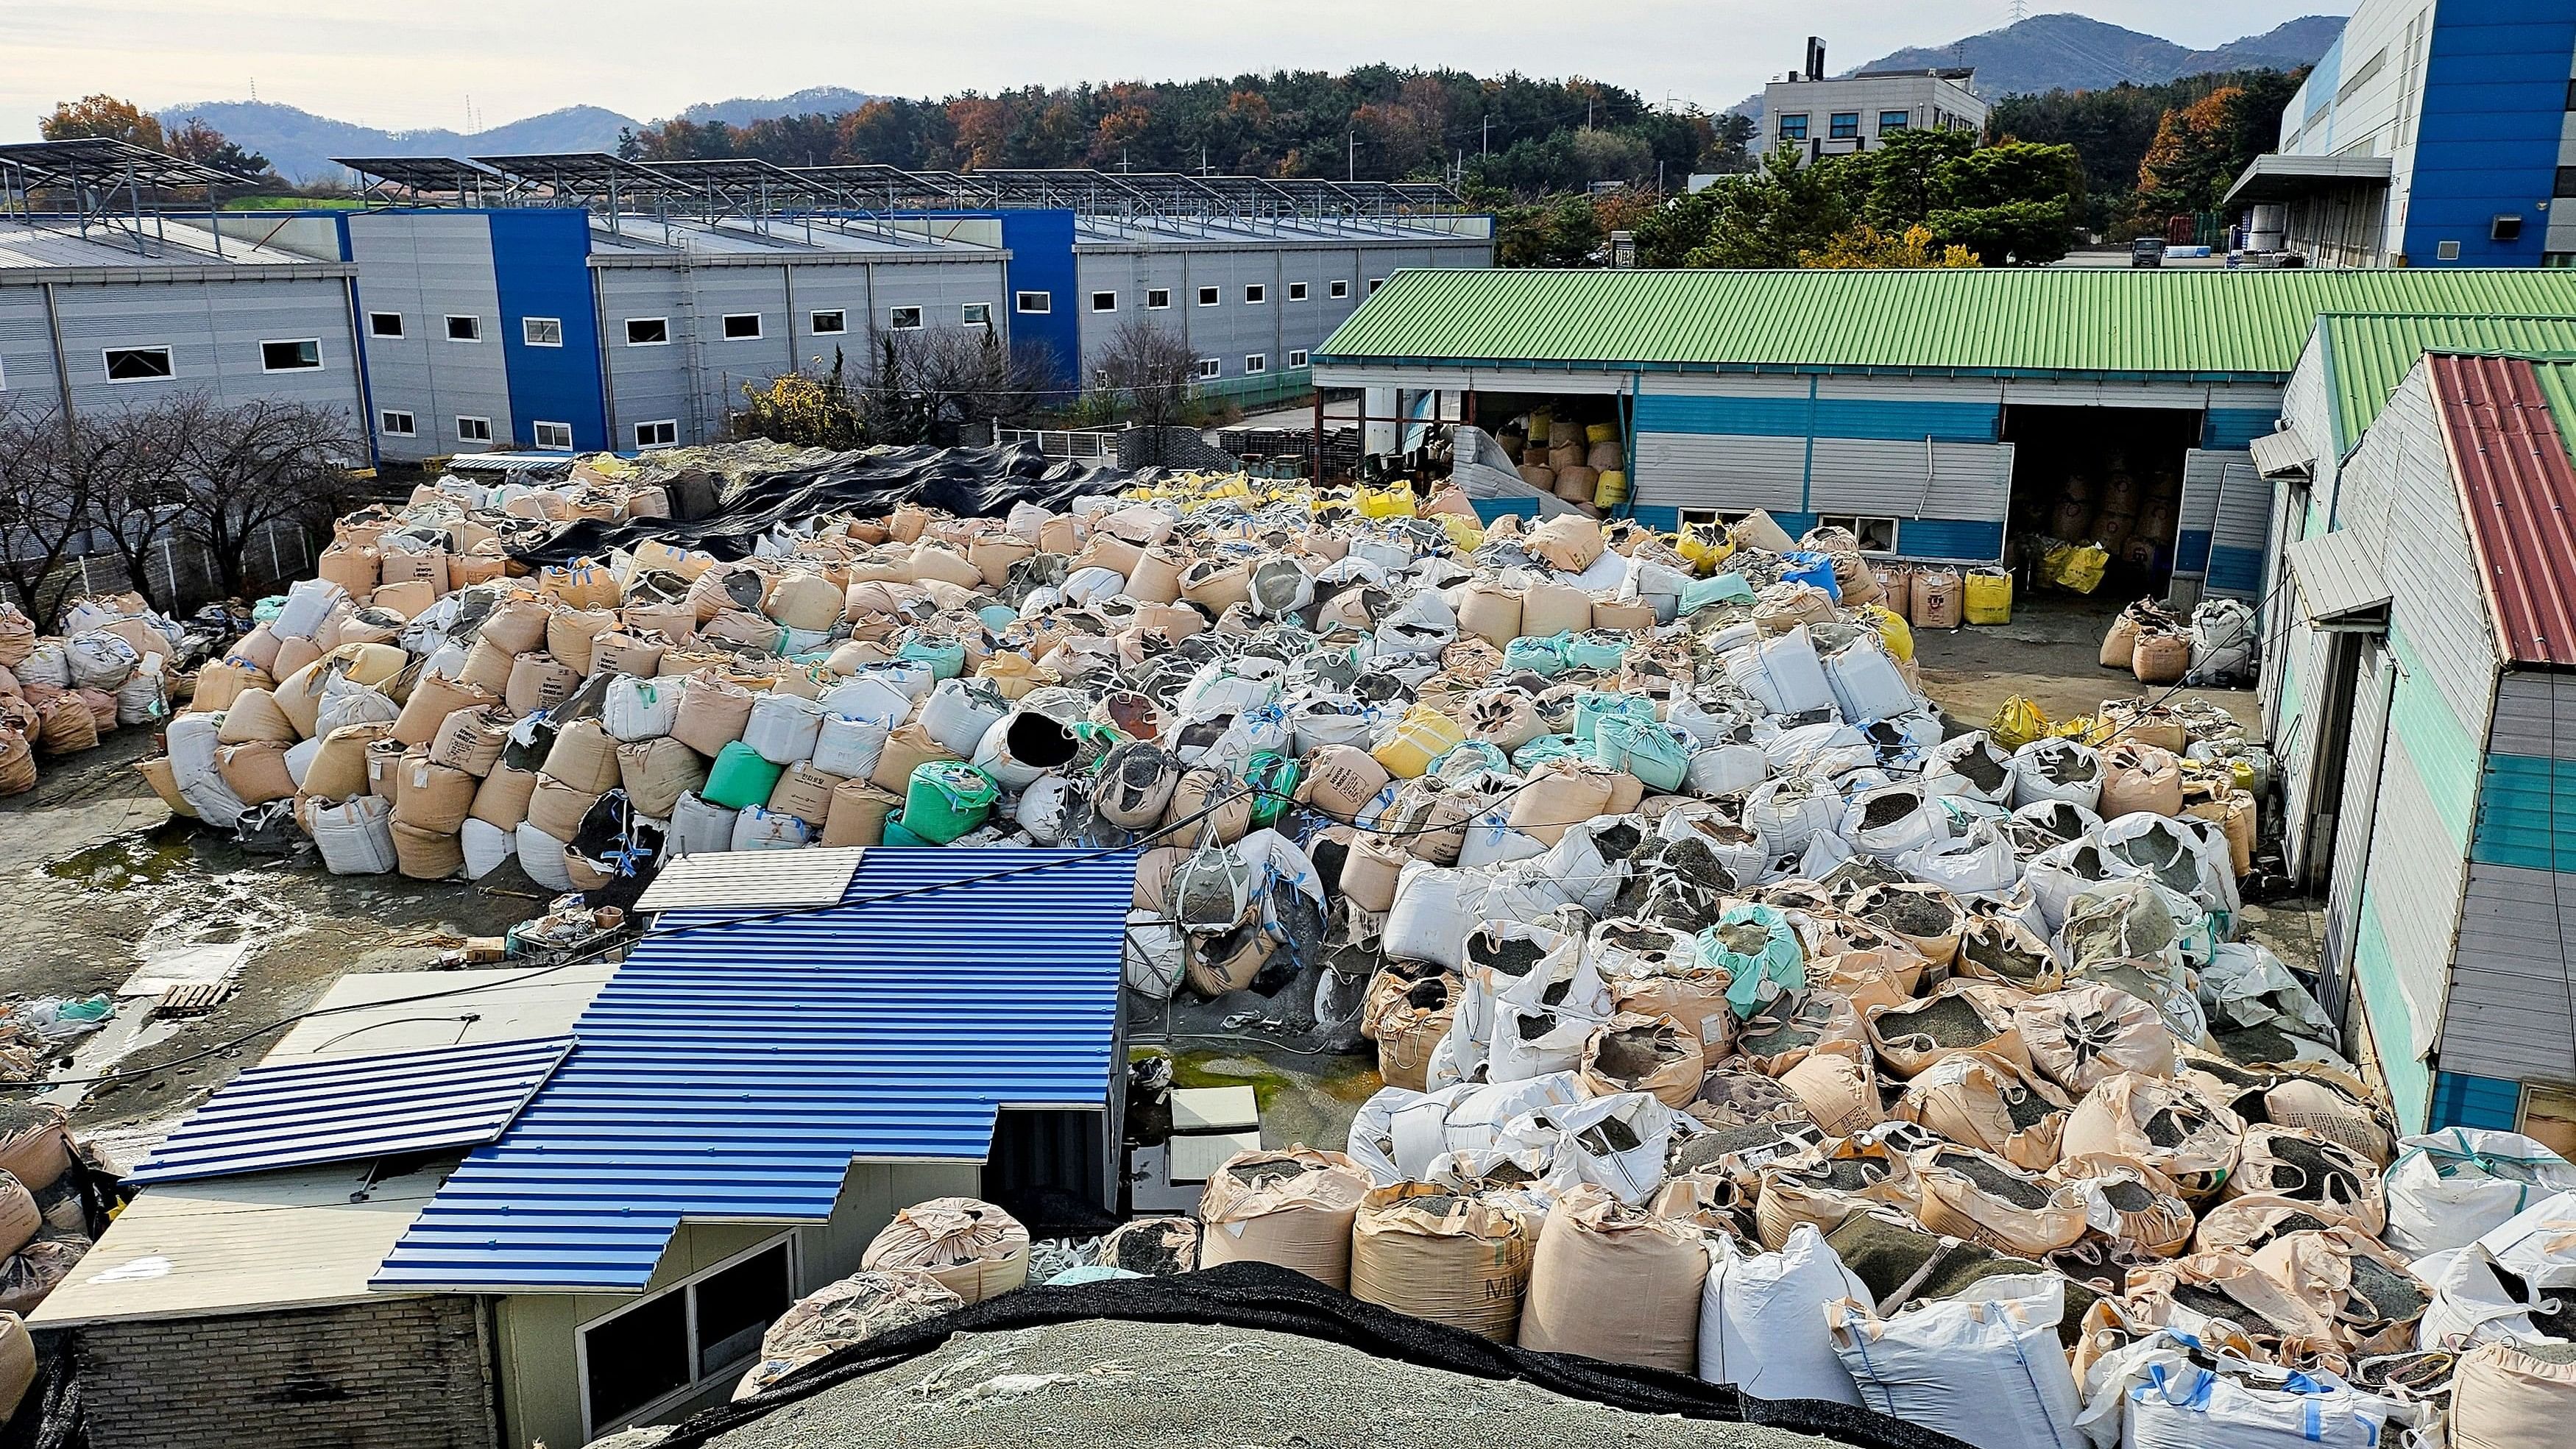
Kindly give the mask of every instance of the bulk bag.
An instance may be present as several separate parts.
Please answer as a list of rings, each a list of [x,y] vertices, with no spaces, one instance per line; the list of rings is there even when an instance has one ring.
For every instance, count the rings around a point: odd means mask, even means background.
[[[1605,717],[1597,723],[1593,756],[1603,767],[1634,776],[1653,792],[1665,795],[1680,790],[1686,781],[1691,760],[1689,738],[1675,727],[1623,713]]]
[[[1698,1329],[1697,1376],[1707,1383],[1734,1385],[1747,1394],[1767,1400],[1814,1399],[1858,1405],[1859,1392],[1835,1351],[1830,1330],[1818,1305],[1844,1299],[1867,1300],[1873,1297],[1811,1223],[1799,1223],[1778,1252],[1752,1252],[1726,1236],[1711,1237]]]
[[[1847,722],[1862,723],[1902,715],[1917,707],[1914,695],[1876,635],[1870,633],[1838,649],[1824,659],[1824,669],[1834,701]]]
[[[622,745],[617,748],[618,780],[637,814],[657,820],[668,819],[683,794],[703,789],[708,776],[708,761],[677,741],[664,736]]]
[[[2471,1350],[2461,1358],[2451,1380],[2450,1449],[2528,1449],[2563,1437],[2571,1422],[2576,1422],[2576,1362],[2570,1361],[2563,1347],[2545,1350],[2536,1345],[2488,1343]]]
[[[819,722],[811,764],[817,769],[842,778],[864,780],[874,773],[890,733],[889,725],[854,715],[826,713]]]
[[[700,793],[708,803],[724,809],[735,810],[765,804],[783,772],[783,767],[764,758],[746,742],[736,741],[724,745],[715,756],[705,787]]]
[[[2576,1191],[2576,1166],[2530,1137],[2510,1132],[2454,1127],[2433,1134],[2400,1139],[2401,1152],[2383,1179],[2387,1211],[2385,1241],[2411,1259],[2467,1245],[2552,1193]]]
[[[937,845],[948,844],[984,823],[990,815],[999,792],[989,777],[963,761],[931,761],[918,766],[910,775],[903,811],[897,823],[920,840]]]
[[[601,707],[601,723],[613,738],[626,743],[667,736],[677,722],[683,686],[680,681],[622,676],[610,679]]]
[[[1862,1407],[1957,1439],[1977,1449],[2081,1449],[2086,1440],[2075,1425],[2083,1403],[2056,1329],[2064,1310],[2064,1280],[2051,1275],[2008,1275],[1977,1280],[1957,1299],[1920,1303],[1882,1319],[1863,1295],[1834,1300],[1825,1306],[1835,1351],[1851,1375]]]
[[[729,848],[736,852],[762,850],[801,849],[812,842],[813,828],[803,819],[783,811],[773,811],[759,805],[743,807],[736,816]]]
[[[1539,1238],[1519,1330],[1519,1346],[1533,1351],[1578,1354],[1601,1360],[1688,1373],[1696,1366],[1702,1292],[1710,1258],[1695,1232],[1643,1209],[1629,1206],[1598,1185],[1585,1182],[1561,1194],[1549,1212]]]
[[[2212,1370],[2167,1334],[2147,1339],[2104,1360],[2087,1379],[2096,1385],[2085,1417],[2095,1435],[2118,1434],[2121,1449],[2380,1449],[2394,1404],[2354,1388],[2332,1373],[2258,1365],[2223,1353]]]
[[[712,804],[696,793],[684,793],[674,807],[665,843],[666,852],[674,857],[696,853],[717,853],[730,851],[737,810]],[[522,836],[523,866],[527,841]]]
[[[1775,714],[1794,714],[1834,706],[1833,692],[1804,623],[1760,643],[1731,651],[1720,657],[1730,679]]]
[[[1243,1152],[1228,1160],[1206,1183],[1197,1211],[1202,1225],[1200,1265],[1204,1269],[1235,1261],[1264,1261],[1303,1273],[1340,1292],[1350,1285],[1354,1221],[1372,1186],[1369,1175],[1347,1155],[1296,1147],[1285,1150]]]
[[[949,678],[935,686],[921,705],[918,722],[942,748],[962,760],[971,757],[993,725],[1010,713],[1011,705],[988,680]]]
[[[393,812],[387,800],[361,794],[343,804],[315,804],[304,821],[328,871],[336,875],[385,874],[397,869],[398,861],[392,830]]]
[[[993,1204],[963,1197],[933,1199],[899,1211],[865,1248],[859,1266],[868,1272],[918,1268],[970,1305],[1026,1285],[1031,1235],[1017,1219]]]
[[[772,691],[763,693],[754,700],[746,720],[742,742],[770,764],[782,767],[809,761],[814,752],[822,720],[822,708],[815,699]]]
[[[2033,741],[2015,752],[2008,766],[2011,778],[2010,804],[2017,810],[2045,802],[2065,801],[2089,811],[2098,810],[2103,788],[2103,764],[2099,753],[2069,738],[2048,737]]]
[[[1354,1217],[1348,1288],[1354,1298],[1419,1318],[1467,1330],[1500,1344],[1514,1341],[1542,1220],[1523,1210],[1430,1184],[1409,1183],[1369,1190]]]

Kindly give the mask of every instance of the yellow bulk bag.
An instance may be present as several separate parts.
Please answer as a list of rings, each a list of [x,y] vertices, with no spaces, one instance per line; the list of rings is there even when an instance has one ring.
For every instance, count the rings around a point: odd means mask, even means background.
[[[1965,618],[1970,625],[2003,625],[2009,623],[2012,603],[2012,579],[2009,573],[1999,568],[1976,568],[1968,571],[1965,584]]]
[[[2094,544],[2063,544],[2046,552],[2043,558],[2042,573],[2051,583],[2081,594],[2089,594],[2101,583],[2109,558],[2107,551]]]
[[[1590,444],[1598,444],[1616,441],[1619,436],[1619,429],[1615,424],[1605,423],[1596,423],[1585,426],[1585,441]]]
[[[1599,508],[1610,509],[1625,506],[1629,496],[1628,479],[1623,470],[1607,469],[1598,473],[1592,502]]]
[[[1426,773],[1432,761],[1464,741],[1464,732],[1457,722],[1428,706],[1416,704],[1406,714],[1397,725],[1370,753],[1396,779],[1414,779]]]
[[[1415,499],[1410,487],[1401,483],[1373,489],[1363,486],[1357,490],[1354,501],[1360,516],[1370,518],[1411,517],[1416,513]]]
[[[1910,661],[1914,656],[1914,642],[1911,627],[1901,615],[1881,604],[1861,605],[1856,611],[1877,630],[1889,654],[1900,662]]]

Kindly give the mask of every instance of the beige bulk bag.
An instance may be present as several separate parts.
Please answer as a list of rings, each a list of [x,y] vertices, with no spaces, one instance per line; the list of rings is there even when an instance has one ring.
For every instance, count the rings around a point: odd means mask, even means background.
[[[2132,673],[2141,683],[2156,686],[2170,685],[2179,682],[2189,670],[2190,640],[2188,634],[2164,632],[2142,633],[2133,643],[2131,663]]]
[[[2051,1084],[2003,1056],[1981,1052],[1964,1052],[1939,1061],[1910,1079],[1892,1114],[1897,1119],[1917,1123],[1949,1139],[1992,1154],[2026,1171],[2046,1171],[2058,1161],[2064,1128],[2072,1103]]]
[[[409,879],[431,881],[453,878],[463,870],[464,858],[461,841],[457,835],[424,831],[396,821],[390,826],[399,873]]]
[[[2305,1130],[2266,1124],[2249,1125],[2240,1138],[2236,1166],[2221,1190],[2222,1199],[2260,1195],[2299,1201],[2307,1212],[2330,1227],[2347,1227],[2375,1237],[2386,1227],[2386,1205],[2381,1176],[2376,1165],[2352,1149]]]
[[[1868,1055],[1852,1043],[1821,1043],[1779,1074],[1777,1083],[1793,1097],[1812,1120],[1831,1137],[1850,1137],[1885,1120],[1880,1089]]]
[[[1962,935],[1954,965],[1960,976],[1999,982],[2027,992],[2051,992],[2063,985],[2063,971],[2044,939],[2018,919],[2001,915],[1972,915]]]
[[[2395,1158],[2397,1147],[2389,1127],[2369,1105],[2345,1089],[2314,1076],[2292,1075],[2276,1079],[2263,1093],[2263,1116],[2276,1126],[2301,1128],[2345,1147],[2383,1168]]]
[[[1463,632],[1481,637],[1498,646],[1506,645],[1519,635],[1523,604],[1519,594],[1494,580],[1479,579],[1469,583],[1457,612],[1458,626]]]
[[[1392,910],[1395,894],[1404,865],[1413,858],[1399,845],[1372,834],[1364,837],[1347,852],[1338,885],[1339,892],[1360,909],[1381,916]]]
[[[1200,559],[1187,566],[1180,578],[1181,598],[1213,614],[1221,614],[1235,604],[1248,602],[1250,595],[1250,566],[1242,559]]]
[[[424,676],[416,682],[394,722],[388,736],[406,746],[428,746],[448,717],[460,710],[479,708],[501,702],[499,696],[456,681]]]
[[[2562,1439],[2576,1419],[2576,1350],[2568,1346],[2491,1342],[2474,1347],[2460,1358],[2450,1382],[2449,1449],[2530,1449]]]
[[[1858,1012],[1849,998],[1831,990],[1811,990],[1804,993],[1786,993],[1759,1007],[1738,1028],[1737,1048],[1757,1071],[1776,1078],[1808,1053],[1832,1042],[1847,1042],[1866,1052],[1869,1042]]]
[[[1547,638],[1566,632],[1580,633],[1592,627],[1593,602],[1584,591],[1572,584],[1549,580],[1532,583],[1522,591],[1519,637]]]
[[[1200,1264],[1203,1269],[1234,1261],[1262,1261],[1301,1272],[1340,1292],[1348,1288],[1354,1218],[1373,1184],[1367,1174],[1346,1155],[1301,1147],[1240,1153],[1227,1161],[1205,1185],[1197,1212],[1203,1226]]]
[[[427,834],[454,835],[468,816],[480,782],[467,772],[436,763],[424,753],[407,754],[399,767],[402,773],[394,798],[393,821]]]
[[[1182,599],[1182,578],[1192,564],[1192,556],[1181,547],[1170,544],[1159,544],[1142,552],[1128,577],[1125,594],[1136,602],[1169,605]]]
[[[1563,572],[1580,573],[1597,561],[1608,548],[1602,529],[1597,521],[1576,514],[1562,513],[1539,524],[1529,533],[1525,547],[1530,554]]]
[[[278,673],[275,667],[279,654],[281,641],[268,624],[260,624],[233,644],[229,657],[245,660],[273,678]]]
[[[1863,1021],[1879,1059],[1894,1076],[1910,1078],[1951,1054],[1978,1051],[2000,1056],[2020,1066],[2029,1062],[2014,1025],[2014,1007],[2021,994],[2016,989],[1989,982],[1956,979],[1922,999],[1868,1009]]]
[[[488,638],[479,638],[468,648],[465,659],[455,676],[458,682],[489,693],[497,698],[506,692],[513,666],[518,656]]]
[[[217,735],[217,743],[226,745],[259,742],[269,742],[290,745],[296,742],[299,736],[290,718],[279,705],[270,690],[250,689],[242,692],[225,711]]]
[[[2089,983],[2034,997],[2013,1007],[2015,1027],[2030,1065],[2078,1098],[2107,1077],[2124,1072],[2169,1079],[2176,1070],[2175,1041],[2155,1007],[2131,993],[2100,983]]]
[[[1508,827],[1552,847],[1571,826],[1614,811],[1611,806],[1619,787],[1613,773],[1582,761],[1561,758],[1547,763],[1529,777],[1529,782],[1512,793],[1506,818]]]
[[[657,819],[668,819],[682,794],[701,790],[708,774],[708,761],[686,746],[665,736],[616,746],[618,780],[637,814]],[[478,794],[477,811],[482,805]]]
[[[1555,469],[1554,492],[1556,497],[1571,502],[1592,505],[1599,488],[1599,474],[1595,469],[1577,464]]]
[[[2243,790],[2232,790],[2222,799],[2208,800],[2188,806],[2181,813],[2185,816],[2213,821],[2218,824],[2229,850],[2231,872],[2240,879],[2250,873],[2252,852],[2257,839],[2258,807],[2253,794]]]
[[[925,1272],[969,1305],[1023,1287],[1027,1282],[1030,1235],[1015,1217],[993,1204],[961,1196],[929,1200],[896,1212],[891,1222],[873,1238],[861,1256],[860,1268],[867,1271],[915,1269]]]
[[[1187,834],[1193,841],[1204,835],[1228,846],[1239,840],[1250,830],[1254,799],[1251,791],[1240,781],[1220,770],[1201,768],[1184,771],[1175,786],[1162,822],[1168,828],[1189,821]]]
[[[402,743],[389,735],[370,742],[366,748],[367,793],[391,802],[397,797],[401,778],[400,764],[408,750]]]
[[[21,733],[0,724],[0,797],[32,790],[37,778],[30,745]],[[197,818],[195,808],[179,793],[174,763],[165,754],[138,762],[135,767],[160,800],[177,816]],[[306,780],[311,780],[311,770],[308,765]]]
[[[458,591],[481,584],[499,581],[509,576],[510,566],[508,558],[498,551],[498,544],[478,544],[474,552],[453,554],[448,557],[448,592]]]
[[[445,588],[447,573],[446,557],[443,550],[436,552],[416,551],[397,547],[380,550],[378,562],[378,582],[384,586],[416,581],[427,582],[439,588]]]
[[[617,786],[620,778],[615,740],[598,720],[584,719],[562,727],[546,755],[542,772],[586,794],[597,795]],[[569,841],[572,833],[548,831]]]
[[[529,801],[525,823],[557,840],[568,841],[577,834],[582,821],[599,798],[599,792],[583,790],[541,771]]]
[[[216,754],[218,770],[226,786],[247,806],[292,797],[297,791],[285,761],[287,746],[266,740],[218,747]],[[70,695],[58,702],[79,713],[80,707]],[[94,729],[89,738],[94,745],[96,738]],[[48,743],[47,748],[64,752]]]
[[[2189,741],[2188,721],[2183,713],[2170,703],[2161,701],[2150,702],[2145,696],[2104,701],[2098,713],[2100,721],[2121,739],[2130,740],[2178,754],[2183,753]]]
[[[1934,967],[1945,967],[1955,960],[1967,926],[1967,915],[1953,896],[1938,887],[1909,881],[1869,887],[1851,899],[1851,913],[1902,939]]]
[[[984,582],[981,572],[964,557],[952,549],[925,541],[913,548],[909,561],[912,579],[921,583],[944,582],[968,589],[981,588]]]
[[[1667,1016],[1622,1011],[1594,1029],[1583,1045],[1577,1075],[1591,1096],[1604,1096],[1632,1092],[1647,1092],[1675,1109],[1688,1106],[1696,1097],[1707,1060],[1698,1029]]]
[[[658,636],[676,646],[688,644],[696,638],[697,616],[693,607],[683,602],[661,602],[645,604],[630,604],[619,611],[624,632],[645,636]]]
[[[513,717],[504,706],[493,705],[458,711],[448,716],[428,746],[429,757],[437,763],[461,771],[478,779],[490,773],[505,747]]]
[[[247,663],[228,660],[204,665],[198,672],[196,686],[189,707],[194,712],[224,712],[240,695],[253,689],[270,690],[275,682],[263,671]]]
[[[1915,1215],[1926,1229],[2031,1259],[2072,1245],[2085,1234],[2087,1225],[2082,1197],[2070,1187],[2053,1185],[1995,1156],[1969,1148],[1944,1144],[1914,1155],[1909,1163],[1914,1173]]]
[[[2131,814],[2144,813],[2171,817],[2181,812],[2182,788],[2179,760],[2166,750],[2132,740],[2121,740],[2108,747],[2101,756],[2103,779],[2098,812],[2105,822]]]
[[[833,791],[829,810],[818,844],[830,848],[877,845],[882,842],[884,821],[903,806],[903,799],[863,779],[843,780]]]
[[[709,759],[720,753],[724,745],[742,739],[754,701],[752,693],[736,683],[708,672],[689,676],[682,686],[680,701],[669,736]]]
[[[592,671],[594,645],[599,636],[613,631],[619,622],[617,616],[610,608],[558,609],[548,619],[545,652],[577,676],[586,676]]]
[[[1388,989],[1384,1000],[1362,1014],[1363,1033],[1377,1042],[1378,1073],[1386,1085],[1414,1091],[1425,1091],[1427,1071],[1432,1052],[1449,1031],[1460,1004],[1462,984],[1457,976],[1435,971],[1406,984],[1381,969],[1379,980],[1401,989]],[[1689,1084],[1696,1091],[1696,1073]]]
[[[624,633],[607,633],[594,640],[591,662],[595,673],[645,678],[655,676],[667,647],[663,640]]]
[[[0,1171],[0,1257],[14,1255],[28,1244],[45,1225],[45,1218],[30,1189],[13,1176]]]
[[[1684,957],[1671,959],[1653,976],[1619,976],[1611,981],[1614,1002],[1621,1012],[1673,1019],[1700,1047],[1704,1069],[1716,1065],[1732,1051],[1737,1020],[1724,994],[1732,980],[1725,968]],[[1687,1107],[1688,1097],[1672,1104]]]
[[[1294,799],[1333,819],[1349,822],[1378,795],[1392,777],[1372,755],[1351,745],[1325,746],[1307,757]]]
[[[1525,484],[1542,492],[1553,494],[1555,482],[1554,470],[1542,462],[1524,461],[1517,466],[1517,474]]]
[[[321,552],[316,565],[316,577],[338,586],[354,599],[365,599],[379,582],[380,557],[376,548],[334,541]]]
[[[2062,1159],[2048,1174],[2049,1180],[2073,1187],[2087,1205],[2088,1221],[2108,1238],[2157,1259],[2178,1256],[2191,1245],[2195,1216],[2162,1175],[2136,1161],[2097,1154]]]
[[[484,779],[476,794],[470,817],[505,831],[514,831],[526,820],[529,804],[540,777],[534,772],[498,765]]]
[[[1944,567],[1917,568],[1913,575],[1909,622],[1919,628],[1954,629],[1960,627],[1963,616],[1964,592],[1963,580],[1957,570]]]
[[[747,562],[719,563],[700,574],[691,584],[685,600],[692,613],[692,629],[729,611],[756,610],[765,599],[770,581],[759,569]]]
[[[1696,1232],[1648,1211],[1629,1207],[1597,1184],[1583,1183],[1562,1194],[1547,1216],[1535,1251],[1519,1329],[1519,1347],[1536,1351],[1564,1353],[1688,1374],[1695,1368],[1701,1290],[1707,1271],[1707,1254]]]
[[[1503,1204],[1418,1182],[1373,1189],[1363,1199],[1353,1226],[1348,1290],[1354,1298],[1414,1317],[1464,1329],[1501,1344],[1514,1341],[1542,1220]]]
[[[768,617],[791,629],[815,633],[829,632],[840,620],[846,603],[846,594],[819,573],[795,572],[785,576],[770,590],[765,606]]]
[[[542,600],[525,595],[515,595],[494,605],[476,631],[477,643],[487,643],[512,656],[544,648],[553,609]]]
[[[789,764],[782,772],[766,804],[771,812],[794,816],[818,830],[826,826],[835,791],[844,782],[843,778],[817,769],[806,761]]]
[[[869,778],[877,787],[900,796],[907,795],[912,774],[921,764],[960,759],[939,744],[922,724],[916,723],[903,725],[891,732],[881,750],[876,768]]]
[[[1910,1210],[1914,1201],[1912,1168],[1908,1160],[1881,1143],[1837,1138],[1759,1167],[1754,1219],[1758,1237],[1768,1251],[1781,1251],[1795,1227],[1805,1222],[1828,1234],[1852,1214],[1882,1203]]]
[[[2098,654],[2097,663],[2102,667],[2128,670],[2133,667],[2134,648],[2140,633],[2138,622],[2130,613],[2123,612],[2112,624],[2106,634]]]
[[[2240,1118],[2190,1085],[2124,1072],[2104,1078],[2075,1105],[2062,1138],[2061,1152],[2066,1157],[2100,1154],[2136,1160],[2168,1178],[2187,1199],[2215,1195],[2234,1168],[2244,1125]]]

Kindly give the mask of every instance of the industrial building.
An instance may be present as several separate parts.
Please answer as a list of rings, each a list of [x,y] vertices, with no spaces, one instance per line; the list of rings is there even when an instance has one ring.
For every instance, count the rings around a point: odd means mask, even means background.
[[[1863,152],[1899,133],[1922,130],[1982,132],[1991,108],[1974,90],[1973,68],[1949,68],[1865,71],[1829,79],[1824,70],[1825,42],[1809,37],[1803,68],[1765,86],[1760,149],[1790,148],[1805,166],[1827,157]]]
[[[164,209],[163,198],[229,180],[202,167],[110,140],[0,145],[0,402],[79,415],[112,413],[189,393],[229,404],[259,398],[290,400],[345,411],[354,423],[363,410],[352,301],[356,268],[264,242],[244,218]]]
[[[1092,383],[1118,330],[1139,317],[1189,340],[1202,392],[1254,401],[1302,392],[1308,353],[1396,269],[1491,266],[1491,217],[1464,213],[1441,187],[1051,170],[913,173],[862,164],[786,169],[751,160],[639,163],[596,154],[476,158],[345,158],[383,205],[339,215],[295,241],[357,265],[372,419],[381,456],[410,460],[497,448],[629,450],[716,439],[746,386],[840,362],[863,375],[884,340],[956,331],[1044,357],[1068,393]]]
[[[2283,113],[2278,152],[2258,158],[2230,189],[2224,204],[2243,224],[2250,250],[2291,252],[2331,266],[2523,266],[2576,264],[2576,140],[2576,11],[2557,0],[2364,0]]]
[[[1318,386],[1373,390],[1369,416],[1458,418],[1491,431],[1534,408],[1617,426],[1633,490],[1628,510],[1661,527],[1767,509],[1794,533],[1822,519],[1851,525],[1873,552],[1965,563],[2001,562],[2012,540],[2048,531],[2050,506],[2077,478],[2100,484],[2118,472],[2176,492],[2169,520],[2142,533],[2141,567],[2178,597],[2262,595],[2273,491],[2257,474],[2248,445],[2274,431],[2288,383],[2321,313],[2362,311],[2576,316],[2576,276],[2549,271],[2138,271],[2069,268],[1936,271],[1570,271],[1410,272],[1399,275],[1314,355]]]
[[[856,1270],[865,1246],[901,1206],[958,1194],[1012,1204],[1118,1201],[1126,1078],[1118,993],[1134,858],[1067,851],[990,852],[876,848],[696,857],[665,869],[637,904],[653,926],[621,963],[346,977],[312,1020],[204,1103],[132,1175],[144,1188],[33,1323],[73,1333],[92,1441],[103,1449],[332,1443],[356,1449],[477,1449],[581,1444],[631,1424],[668,1421],[729,1397],[773,1319],[797,1298]]]

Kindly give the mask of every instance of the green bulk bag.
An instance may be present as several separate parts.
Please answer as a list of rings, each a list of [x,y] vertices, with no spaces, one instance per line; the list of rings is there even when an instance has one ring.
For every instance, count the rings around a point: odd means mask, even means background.
[[[1628,648],[1627,635],[1612,631],[1589,631],[1571,637],[1567,644],[1565,654],[1570,667],[1607,671],[1619,669],[1625,661]]]
[[[930,665],[936,680],[945,680],[958,677],[964,671],[965,651],[963,644],[953,639],[925,639],[916,635],[905,639],[896,650],[897,659],[918,661]]]
[[[931,761],[918,766],[910,776],[905,805],[898,820],[904,829],[929,844],[946,845],[983,824],[990,815],[1000,790],[993,780],[972,765],[958,761]]]
[[[738,740],[726,743],[715,759],[699,796],[709,804],[736,810],[755,805],[766,806],[785,768],[764,759],[749,745]]]
[[[1564,672],[1569,666],[1566,651],[1571,639],[1571,635],[1561,634],[1546,638],[1525,637],[1512,640],[1503,650],[1503,670],[1507,674],[1525,671],[1537,673],[1543,677],[1553,677]]]
[[[1693,581],[1682,593],[1679,610],[1686,614],[1713,603],[1732,602],[1750,605],[1756,602],[1755,592],[1740,574],[1729,572],[1706,579]]]
[[[1655,718],[1653,701],[1645,696],[1601,691],[1587,691],[1577,698],[1573,734],[1578,741],[1587,745],[1595,742],[1599,726],[1604,720],[1615,717],[1652,722]]]
[[[1633,775],[1656,794],[1678,793],[1686,776],[1692,743],[1685,733],[1649,718],[1641,720],[1624,714],[1602,718],[1596,732],[1594,756],[1602,765]]]

